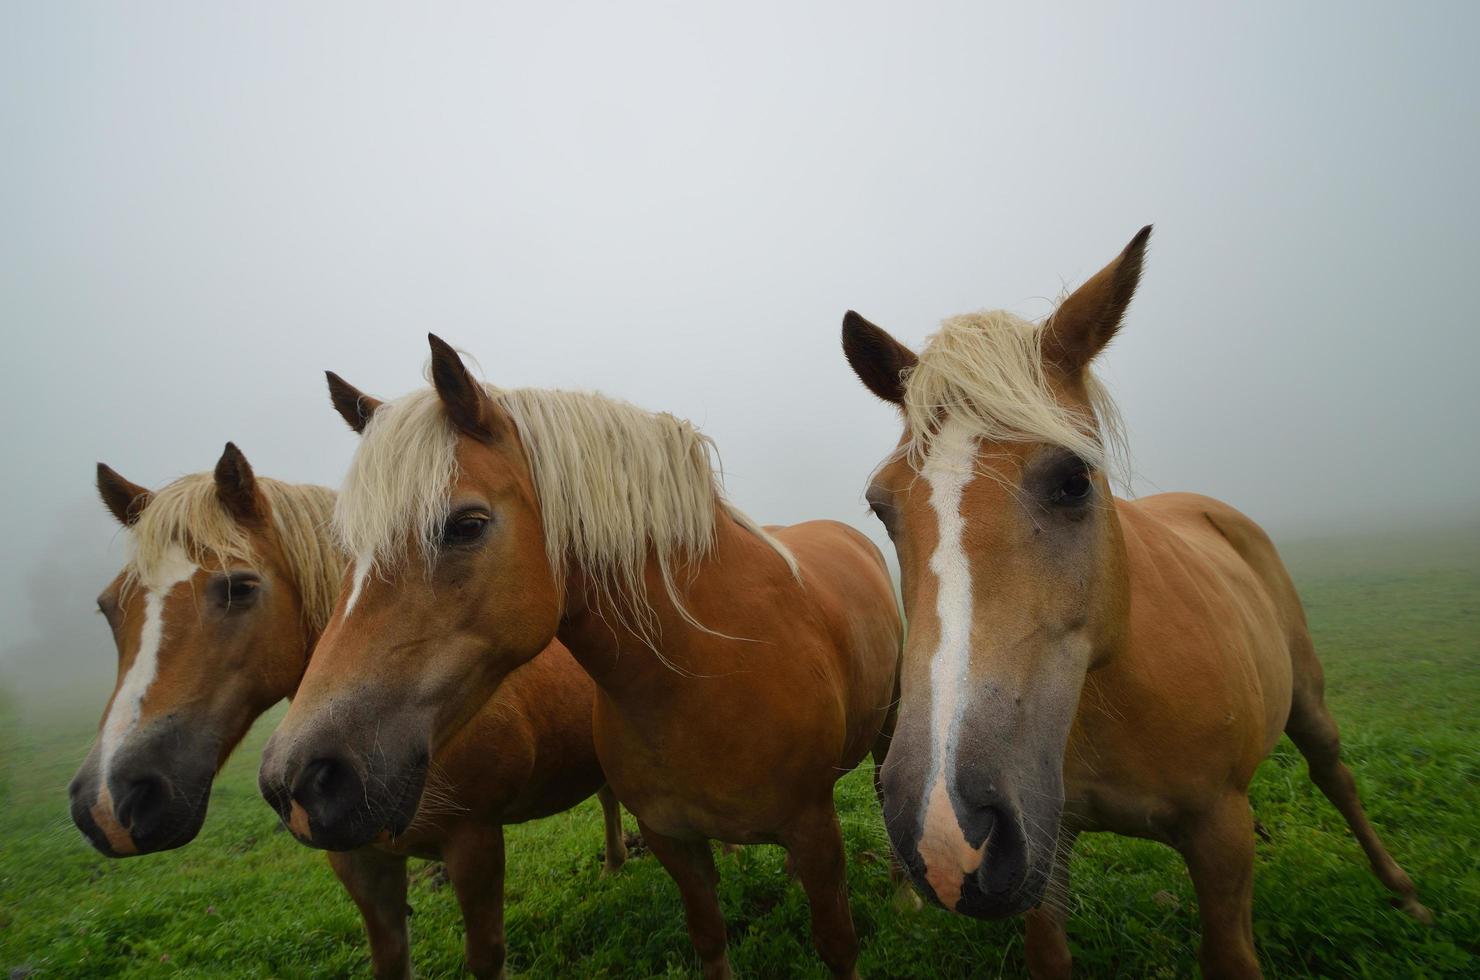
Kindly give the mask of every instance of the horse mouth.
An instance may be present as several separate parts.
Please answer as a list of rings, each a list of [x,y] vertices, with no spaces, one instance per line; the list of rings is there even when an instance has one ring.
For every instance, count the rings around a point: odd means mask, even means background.
[[[416,819],[428,769],[428,758],[422,754],[398,777],[385,778],[383,782],[393,788],[394,795],[388,799],[368,800],[346,819],[326,826],[317,822],[296,798],[287,798],[287,812],[283,817],[284,823],[300,843],[319,849],[333,851],[351,850],[374,843],[392,843],[409,829]]]
[[[402,784],[396,800],[388,811],[390,817],[383,830],[392,841],[407,831],[415,822],[420,810],[429,763],[427,755],[421,755],[402,779]]]

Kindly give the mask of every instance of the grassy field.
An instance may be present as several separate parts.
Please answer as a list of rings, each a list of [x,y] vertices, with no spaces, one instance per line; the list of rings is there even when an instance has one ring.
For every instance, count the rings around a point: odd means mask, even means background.
[[[1480,976],[1480,536],[1472,529],[1440,539],[1374,538],[1311,543],[1288,548],[1328,673],[1329,696],[1372,818],[1438,918],[1425,929],[1391,908],[1336,812],[1307,781],[1303,762],[1286,740],[1261,770],[1253,791],[1254,809],[1268,836],[1258,844],[1254,916],[1261,957],[1270,976]],[[368,959],[357,914],[320,856],[282,834],[255,788],[256,753],[277,715],[263,719],[217,782],[206,827],[198,840],[177,852],[134,860],[108,861],[86,847],[65,814],[65,787],[91,736],[96,717],[38,717],[12,700],[0,713],[0,968],[14,978],[141,975],[250,976],[366,976]],[[508,926],[512,973],[531,977],[692,975],[695,969],[675,889],[651,856],[638,857],[614,878],[600,877],[600,811],[592,801],[567,814],[510,830]],[[1083,838],[1073,861],[1076,899],[1070,937],[1082,976],[1184,976],[1195,972],[1196,919],[1190,883],[1176,855],[1160,846],[1097,835]],[[860,970],[871,977],[1022,975],[1021,924],[977,922],[937,910],[903,911],[891,904],[882,828],[866,770],[843,780],[837,793],[848,843],[853,909],[863,948]],[[762,847],[719,858],[733,963],[743,977],[823,976],[810,947],[804,896],[784,875],[780,850]],[[457,976],[460,970],[461,928],[454,898],[433,868],[413,862],[413,956],[419,976]]]

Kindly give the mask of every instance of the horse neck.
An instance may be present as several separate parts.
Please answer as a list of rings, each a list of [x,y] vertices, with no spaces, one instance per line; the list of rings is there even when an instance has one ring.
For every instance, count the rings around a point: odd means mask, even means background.
[[[715,633],[743,637],[747,609],[732,600],[756,583],[791,574],[784,561],[770,546],[741,525],[722,507],[716,507],[714,547],[705,559],[674,571],[675,585],[689,615],[708,629],[694,627],[667,594],[656,558],[650,554],[643,572],[655,628],[653,644],[635,630],[607,618],[585,598],[591,594],[590,580],[581,568],[572,569],[566,583],[567,606],[556,635],[608,695],[636,692],[647,698],[689,676],[726,669],[723,660],[735,642]]]

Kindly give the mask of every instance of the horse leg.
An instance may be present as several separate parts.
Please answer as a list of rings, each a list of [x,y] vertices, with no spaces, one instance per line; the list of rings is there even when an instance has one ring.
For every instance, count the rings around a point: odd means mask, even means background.
[[[1072,956],[1068,945],[1066,927],[1069,908],[1069,864],[1072,850],[1077,839],[1077,831],[1062,831],[1056,846],[1055,862],[1043,900],[1025,915],[1026,929],[1025,953],[1029,975],[1035,980],[1057,980],[1072,976]]]
[[[809,901],[814,945],[826,965],[837,977],[857,977],[858,943],[848,902],[845,849],[835,809],[830,798],[826,803],[806,812],[782,840]]]
[[[443,847],[443,858],[462,913],[465,930],[465,959],[468,971],[481,980],[504,977],[506,969],[506,949],[503,906],[505,865],[504,837],[501,826],[479,824],[459,827]]]
[[[1394,904],[1422,923],[1431,924],[1433,915],[1418,901],[1412,880],[1390,855],[1366,815],[1360,800],[1352,773],[1340,758],[1340,741],[1338,728],[1324,701],[1323,671],[1308,636],[1302,635],[1296,643],[1294,689],[1291,711],[1285,730],[1307,761],[1309,777],[1343,816],[1366,855],[1374,873],[1386,888],[1396,896]]]
[[[718,875],[708,840],[682,840],[659,834],[639,819],[639,829],[652,852],[674,880],[682,899],[691,940],[700,958],[703,976],[709,980],[728,980],[732,975],[726,951],[726,929],[717,894]]]
[[[402,980],[411,976],[411,965],[409,948],[406,858],[368,847],[345,852],[329,852],[327,856],[332,869],[362,914],[370,944],[372,972],[376,980]]]
[[[1246,795],[1232,790],[1199,817],[1187,833],[1179,835],[1177,846],[1186,863],[1197,895],[1202,935],[1199,958],[1205,978],[1245,978],[1262,976],[1253,941],[1252,905],[1254,846],[1253,817]]]
[[[604,785],[597,793],[603,812],[605,839],[605,856],[603,866],[603,874],[613,874],[621,868],[627,859],[627,852],[622,824],[620,804],[610,786]]]

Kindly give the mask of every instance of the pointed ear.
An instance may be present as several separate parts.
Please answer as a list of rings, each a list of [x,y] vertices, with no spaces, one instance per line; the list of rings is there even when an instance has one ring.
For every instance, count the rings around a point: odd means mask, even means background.
[[[382,402],[361,392],[332,371],[325,371],[332,404],[350,427],[357,433],[362,433],[376,409],[380,407]]]
[[[261,516],[254,473],[246,458],[232,442],[227,442],[214,471],[217,497],[234,519],[243,524],[251,524],[258,520]]]
[[[123,526],[127,527],[136,522],[152,497],[152,493],[144,488],[132,483],[105,464],[98,462],[96,472],[97,488],[106,507]]]
[[[1108,344],[1118,330],[1137,287],[1152,226],[1142,228],[1118,256],[1065,299],[1048,321],[1044,329],[1043,347],[1045,359],[1065,375],[1076,375]]]
[[[428,338],[431,350],[431,369],[433,384],[441,399],[449,418],[458,429],[471,436],[486,441],[493,439],[496,432],[491,405],[480,383],[476,381],[466,368],[457,352],[441,338],[429,333]]]
[[[863,384],[879,398],[897,405],[903,404],[905,387],[903,374],[916,364],[918,357],[884,330],[850,310],[844,316],[842,327],[842,345],[847,360]]]

